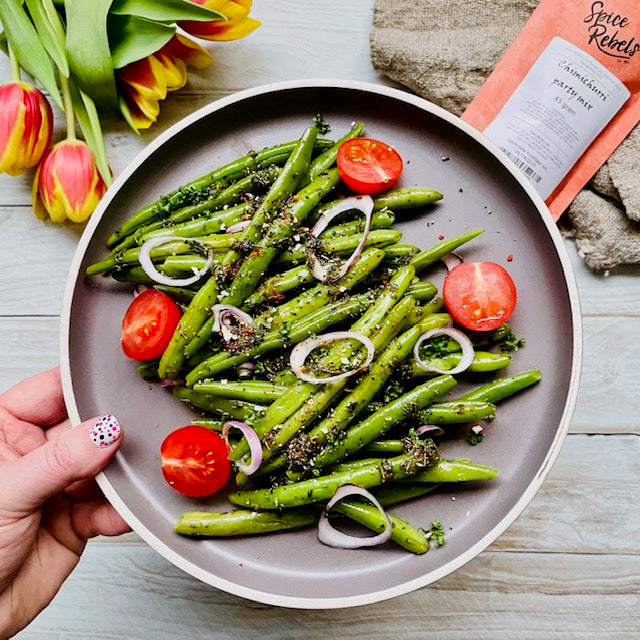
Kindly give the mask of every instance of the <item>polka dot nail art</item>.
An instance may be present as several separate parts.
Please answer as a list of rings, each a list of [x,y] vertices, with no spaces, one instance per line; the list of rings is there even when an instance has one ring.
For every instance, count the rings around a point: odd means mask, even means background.
[[[120,426],[116,418],[112,414],[108,414],[96,422],[90,431],[90,437],[93,443],[100,448],[108,446],[114,442],[120,436]]]

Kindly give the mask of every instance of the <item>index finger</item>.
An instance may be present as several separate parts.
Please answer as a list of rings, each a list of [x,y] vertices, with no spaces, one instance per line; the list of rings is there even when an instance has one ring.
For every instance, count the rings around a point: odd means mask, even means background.
[[[0,405],[16,418],[23,421],[43,426],[50,426],[63,420],[67,416],[62,390],[59,367],[48,370],[30,377],[18,383],[0,396]]]

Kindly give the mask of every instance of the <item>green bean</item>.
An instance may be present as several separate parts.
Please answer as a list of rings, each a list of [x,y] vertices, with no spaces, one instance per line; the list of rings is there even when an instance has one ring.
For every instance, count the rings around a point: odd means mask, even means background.
[[[213,274],[197,292],[190,303],[186,311],[182,316],[170,341],[160,360],[159,369],[159,374],[162,379],[177,379],[185,359],[184,347],[197,335],[208,316],[213,305],[217,300],[217,277]]]
[[[196,417],[191,419],[191,423],[195,425],[203,426],[211,430],[218,431],[218,432],[222,431],[225,421],[226,420],[208,417]]]
[[[178,519],[175,525],[175,531],[181,534],[196,537],[222,537],[263,534],[277,531],[294,529],[316,523],[318,518],[318,509],[305,507],[278,511],[256,511],[244,509],[240,509],[224,512],[208,512],[198,511],[183,513]]]
[[[264,405],[269,404],[284,393],[288,388],[279,386],[263,381],[246,381],[236,382],[226,381],[206,380],[193,385],[194,391],[222,398],[227,398],[259,403]]]
[[[438,192],[431,189],[419,187],[410,187],[406,188],[391,189],[379,195],[374,198],[374,211],[378,211],[386,208],[394,212],[397,211],[422,207],[432,204],[440,200],[443,196]],[[340,200],[334,200],[318,208],[310,218],[311,223],[317,221],[323,213],[336,204]]]
[[[357,233],[351,235],[330,237],[329,239],[320,241],[322,254],[329,254],[338,256],[351,254],[358,246],[362,238],[362,234]],[[383,248],[398,241],[403,234],[399,231],[390,229],[378,229],[370,232],[367,236],[364,246]],[[279,254],[274,262],[279,265],[292,263],[303,262],[306,260],[306,248],[302,245],[298,248],[290,249]]]
[[[406,294],[411,295],[420,301],[425,301],[427,302],[433,299],[437,292],[437,287],[433,283],[424,281],[418,281],[411,284]]]
[[[438,484],[481,481],[495,479],[499,474],[499,470],[492,466],[475,463],[465,459],[448,459],[440,458],[426,469],[417,471],[412,475],[397,478],[397,482],[390,482],[385,486],[398,487],[407,484]],[[345,475],[362,468],[367,469],[377,461],[384,464],[388,458],[370,458],[351,461],[333,465],[329,470],[331,474]],[[372,493],[377,494],[382,489],[375,489]]]
[[[246,298],[242,306],[243,310],[250,310],[261,304],[272,300],[277,301],[287,293],[299,287],[317,281],[306,264],[294,267],[284,272],[276,274],[268,279],[255,289],[253,293]]]
[[[415,256],[411,262],[419,273],[428,266],[441,259],[462,245],[470,241],[482,233],[485,229],[475,229],[462,234],[448,240],[444,240],[428,249]]]
[[[511,359],[510,354],[478,351],[474,351],[474,359],[466,371],[471,372],[491,372],[505,368],[510,365]],[[442,371],[450,370],[459,364],[462,357],[460,353],[452,353],[439,358],[435,358],[425,359],[425,363],[430,367],[433,367]],[[414,362],[408,363],[411,377],[420,377],[438,375],[436,372],[430,371],[418,365]]]
[[[349,139],[360,136],[364,128],[364,123],[355,123],[348,132],[330,147],[324,151],[313,160],[305,173],[300,180],[300,184],[303,186],[313,181],[319,175],[327,170],[335,163],[338,149],[343,142]]]
[[[485,385],[478,387],[457,398],[458,401],[476,400],[494,403],[501,401],[530,386],[535,384],[541,380],[541,372],[536,369],[501,378],[490,382]]]
[[[247,170],[253,170],[284,162],[288,159],[299,141],[294,141],[277,145],[256,152],[252,152],[186,184],[163,196],[159,200],[144,207],[132,216],[117,230],[108,238],[107,245],[111,247],[143,225],[160,217],[165,217],[177,208],[193,200],[194,195],[220,181],[228,181],[242,177]],[[315,140],[315,148],[326,148],[333,145],[333,141]]]
[[[443,198],[442,194],[432,189],[417,187],[408,187],[389,190],[375,198],[375,209],[387,208],[393,211],[397,211],[422,207],[435,203]]]
[[[324,240],[338,236],[354,235],[363,232],[365,227],[365,218],[359,218],[357,219],[328,227],[319,236],[321,240]],[[378,212],[374,212],[371,217],[370,230],[385,229],[391,227],[395,221],[395,217],[391,211],[386,209]],[[385,247],[385,255],[389,253],[391,247]]]
[[[201,217],[181,223],[159,229],[146,231],[140,238],[140,244],[147,240],[157,237],[177,236],[184,237],[195,237],[212,234],[222,231],[243,220],[252,214],[255,208],[255,204],[251,201],[249,201],[224,209],[216,211],[205,217]]]
[[[342,484],[355,484],[367,489],[395,479],[399,479],[418,474],[422,470],[436,463],[437,459],[437,450],[429,440],[419,449],[413,452],[394,457],[383,461],[378,460],[344,472],[333,472],[327,475],[286,485],[250,490],[232,491],[227,498],[235,505],[253,509],[277,509],[304,505],[330,499]]]
[[[341,437],[329,442],[327,446],[310,461],[306,472],[311,468],[315,470],[334,463],[345,457],[349,456],[376,439],[394,425],[405,420],[410,415],[430,404],[436,398],[446,393],[456,385],[455,379],[448,375],[443,375],[417,387],[393,401],[387,404],[364,420],[348,429]]]
[[[174,397],[195,407],[221,416],[227,419],[242,421],[252,425],[264,414],[266,407],[260,404],[235,399],[214,397],[207,394],[201,393],[185,387],[176,386],[172,390]]]
[[[421,424],[435,424],[439,425],[456,424],[462,424],[475,421],[484,420],[492,420],[496,414],[496,409],[494,404],[489,402],[474,400],[461,401],[457,400],[455,401],[443,401],[435,403],[421,410],[417,416]]]
[[[490,480],[498,476],[499,472],[495,467],[474,463],[467,460],[452,460],[440,459],[436,464],[429,468],[417,473],[410,478],[414,482],[439,483],[449,483],[473,481]],[[400,481],[404,481],[401,477]]]

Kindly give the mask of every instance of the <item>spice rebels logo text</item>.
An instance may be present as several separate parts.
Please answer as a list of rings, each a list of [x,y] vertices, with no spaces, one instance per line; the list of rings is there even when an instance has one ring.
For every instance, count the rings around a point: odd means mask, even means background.
[[[632,24],[627,16],[607,10],[604,2],[599,0],[592,3],[589,14],[584,18],[584,22],[589,25],[587,29],[588,33],[588,43],[595,46],[604,53],[615,58],[630,59],[640,50],[640,45],[632,31]]]

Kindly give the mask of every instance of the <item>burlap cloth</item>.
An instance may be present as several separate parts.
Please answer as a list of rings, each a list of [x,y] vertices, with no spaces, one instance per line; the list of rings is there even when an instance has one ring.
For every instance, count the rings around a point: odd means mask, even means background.
[[[370,41],[372,62],[376,70],[415,93],[456,114],[461,114],[517,35],[540,0],[376,0]],[[606,270],[618,265],[640,263],[640,126],[637,126],[583,190],[578,195],[560,221],[574,238],[578,249],[588,266],[594,270]]]

